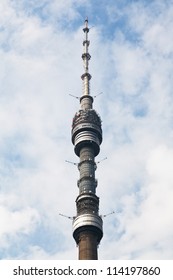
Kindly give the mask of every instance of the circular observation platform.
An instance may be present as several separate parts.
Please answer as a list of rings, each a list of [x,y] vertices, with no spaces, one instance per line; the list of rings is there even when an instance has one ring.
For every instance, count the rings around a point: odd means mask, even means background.
[[[75,115],[73,119],[72,126],[72,142],[75,146],[75,152],[77,156],[79,156],[81,148],[87,145],[92,146],[94,150],[95,156],[97,156],[100,150],[100,145],[102,141],[102,137],[101,120],[99,116],[96,111],[92,109],[84,110],[80,109]]]
[[[91,214],[84,214],[79,216],[78,216],[74,219],[73,224],[73,236],[77,244],[79,243],[79,239],[80,233],[88,231],[93,232],[96,236],[97,234],[97,242],[99,243],[102,238],[103,234],[103,228],[102,230],[103,224],[103,222],[100,216]]]

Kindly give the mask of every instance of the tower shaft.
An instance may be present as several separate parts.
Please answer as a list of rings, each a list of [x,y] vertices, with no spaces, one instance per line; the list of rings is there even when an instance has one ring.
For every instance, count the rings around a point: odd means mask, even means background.
[[[80,176],[78,182],[79,194],[76,201],[77,214],[73,222],[73,236],[79,248],[79,260],[94,260],[98,259],[97,248],[100,241],[103,235],[102,226],[102,220],[99,214],[99,199],[96,195],[97,180],[95,178],[95,171],[97,167],[95,161],[95,157],[99,154],[102,137],[101,120],[96,111],[92,108],[93,100],[92,96],[90,96],[90,86],[89,84],[91,77],[89,73],[89,60],[91,56],[88,52],[89,41],[88,40],[88,34],[89,30],[88,25],[88,21],[86,18],[83,30],[85,34],[85,40],[83,41],[84,51],[82,57],[84,64],[84,73],[81,77],[83,81],[83,94],[80,100],[81,109],[74,115],[72,126],[72,142],[74,145],[74,150],[80,161],[78,165],[79,173]]]
[[[80,234],[79,251],[79,260],[96,260],[98,259],[97,248],[97,237],[94,233],[89,231],[86,231]]]

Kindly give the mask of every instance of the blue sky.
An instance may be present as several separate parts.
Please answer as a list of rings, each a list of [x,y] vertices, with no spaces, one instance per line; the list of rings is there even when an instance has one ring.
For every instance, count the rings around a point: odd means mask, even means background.
[[[93,95],[104,92],[94,100],[94,106],[103,120],[103,141],[97,161],[107,157],[108,159],[98,164],[96,175],[98,182],[97,194],[100,198],[100,215],[115,211],[119,212],[104,219],[104,236],[99,247],[99,259],[172,259],[173,231],[172,199],[173,195],[173,101],[173,1],[123,1],[47,0],[41,1],[1,0],[0,5],[0,140],[0,214],[1,218],[0,235],[0,259],[77,259],[77,249],[72,236],[71,220],[59,216],[59,212],[69,216],[76,216],[75,199],[78,194],[77,181],[79,175],[76,166],[68,164],[65,160],[79,162],[74,153],[71,138],[71,125],[73,116],[79,108],[79,101],[68,95],[82,96],[82,82],[80,77],[83,72],[81,56],[83,35],[82,31],[84,19],[88,16],[90,26],[94,26],[90,31],[90,54],[91,91]]]

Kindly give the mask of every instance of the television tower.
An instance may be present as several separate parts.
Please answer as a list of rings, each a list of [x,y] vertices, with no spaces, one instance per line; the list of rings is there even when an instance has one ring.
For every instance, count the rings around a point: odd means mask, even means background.
[[[90,94],[90,82],[91,76],[89,72],[89,61],[91,57],[88,51],[89,44],[88,35],[89,31],[88,24],[88,20],[86,17],[83,30],[85,35],[83,43],[84,51],[82,55],[84,66],[84,73],[81,77],[83,84],[83,93],[80,99],[80,105],[81,107],[74,117],[72,124],[72,141],[75,153],[80,159],[78,166],[80,177],[77,183],[79,190],[79,194],[77,197],[76,202],[77,214],[73,221],[73,236],[79,249],[79,260],[97,260],[98,258],[97,248],[103,235],[102,224],[103,224],[102,219],[99,214],[99,199],[96,195],[97,180],[95,178],[95,171],[97,167],[96,165],[95,158],[99,153],[102,140],[101,120],[99,116],[92,106],[93,104],[93,98]]]

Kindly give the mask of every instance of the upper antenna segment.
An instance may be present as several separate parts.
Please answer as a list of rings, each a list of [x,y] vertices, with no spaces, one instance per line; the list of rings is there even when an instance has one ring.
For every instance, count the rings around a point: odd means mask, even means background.
[[[88,25],[88,19],[87,17],[84,23],[84,26],[83,31],[85,35],[84,42],[83,40],[84,51],[82,55],[82,57],[84,64],[84,73],[81,77],[83,81],[83,95],[89,95],[90,93],[90,87],[89,82],[91,78],[91,75],[89,73],[89,61],[91,57],[88,51],[88,48],[90,43],[88,39],[88,34],[89,30]]]

